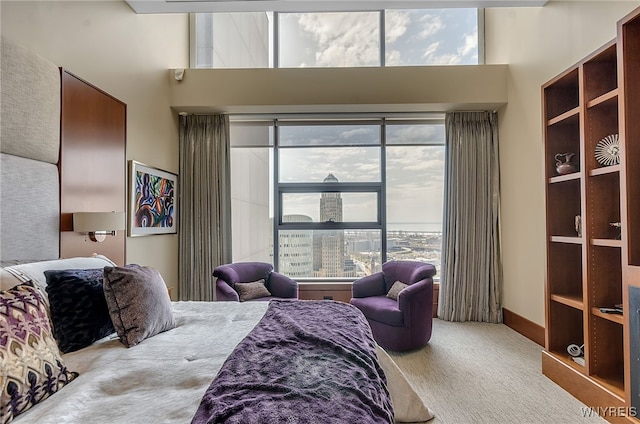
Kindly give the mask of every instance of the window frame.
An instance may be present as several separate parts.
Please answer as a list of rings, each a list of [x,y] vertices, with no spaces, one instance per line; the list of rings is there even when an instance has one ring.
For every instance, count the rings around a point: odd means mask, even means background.
[[[279,59],[279,50],[280,52],[279,39],[280,32],[279,25],[279,13],[323,13],[327,11],[312,12],[314,11],[296,12],[292,11],[284,12],[273,11],[264,13],[271,13],[271,28],[269,32],[269,43],[271,50],[269,55],[270,61],[268,68],[272,68],[276,69],[280,68]],[[486,64],[485,42],[485,8],[469,8],[477,10],[477,41],[478,61],[477,65],[482,65]],[[365,12],[379,12],[379,43],[380,47],[379,56],[379,67],[386,67],[386,34],[385,9],[362,10]],[[196,17],[197,13],[189,13],[189,60],[191,68],[197,68],[197,40]],[[436,65],[421,65],[424,66],[438,66]],[[406,9],[409,10],[421,10],[419,9]],[[474,66],[472,65],[459,65],[462,66]],[[402,65],[405,66],[415,66],[413,65]]]
[[[366,114],[343,114],[339,115],[305,114],[293,116],[269,115],[271,116],[255,115],[246,116],[232,115],[231,122],[240,125],[262,125],[271,127],[273,145],[238,145],[231,148],[259,148],[272,149],[273,157],[271,179],[273,209],[272,232],[273,246],[272,257],[274,270],[278,271],[280,267],[280,231],[317,230],[330,231],[334,230],[351,231],[365,230],[380,231],[380,252],[381,263],[386,262],[388,256],[387,205],[387,151],[387,126],[400,125],[444,125],[444,114],[436,113],[389,113],[373,116]],[[279,129],[284,126],[358,125],[371,124],[379,127],[380,135],[380,143],[363,145],[358,143],[355,147],[380,147],[380,181],[362,182],[280,182],[279,170],[280,150],[313,147],[326,147],[327,145],[280,146]],[[283,195],[292,193],[375,193],[377,197],[377,221],[345,222],[285,222],[283,213]],[[298,281],[354,281],[352,277],[299,277]],[[445,146],[444,139],[442,143],[398,143],[390,144],[389,147],[413,146]],[[340,146],[352,146],[346,143]]]

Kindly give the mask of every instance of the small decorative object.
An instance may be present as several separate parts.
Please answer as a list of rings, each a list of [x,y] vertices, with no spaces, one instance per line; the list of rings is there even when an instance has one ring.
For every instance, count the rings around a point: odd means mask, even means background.
[[[609,226],[616,228],[616,232],[615,237],[616,240],[620,240],[621,238],[621,222],[613,222],[608,224],[611,225]]]
[[[558,153],[555,155],[556,165],[556,170],[559,175],[564,175],[576,172],[578,167],[571,163],[571,160],[576,153],[568,152],[566,153]]]
[[[598,163],[604,166],[616,165],[620,163],[619,148],[619,138],[618,134],[613,134],[607,136],[598,142],[595,148],[595,157]]]
[[[567,352],[573,357],[585,356],[584,355],[584,344],[580,346],[576,344],[570,344],[567,348]]]
[[[129,236],[177,233],[177,226],[176,216],[177,212],[177,175],[131,160],[129,164],[129,215]]]
[[[575,229],[578,237],[582,237],[582,226],[581,217],[580,215],[576,215],[575,218]]]

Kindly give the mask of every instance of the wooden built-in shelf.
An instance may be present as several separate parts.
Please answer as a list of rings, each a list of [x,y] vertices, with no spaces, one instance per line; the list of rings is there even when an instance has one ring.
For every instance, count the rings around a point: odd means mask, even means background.
[[[640,96],[635,95],[640,87],[640,61],[636,60],[640,43],[640,7],[625,19],[627,23],[617,28],[619,36],[542,86],[547,244],[545,347],[542,357],[542,369],[544,374],[589,406],[640,407],[640,389],[636,389],[637,405],[631,403],[633,389],[640,386],[640,369],[635,380],[630,375],[629,321],[628,280],[633,274],[640,282],[640,221],[634,218],[640,215],[640,157]],[[613,134],[619,134],[621,159],[619,165],[601,166],[594,155],[598,142]],[[580,171],[566,175],[557,175],[555,157],[559,151],[575,153],[572,162]],[[586,362],[584,367],[575,362],[565,349],[572,344],[584,344]],[[620,303],[627,314],[612,314],[600,312],[600,307],[611,307]],[[612,226],[613,222],[621,222],[623,232]],[[639,265],[636,275],[631,265]],[[576,229],[576,221],[581,222],[581,228]],[[637,242],[634,254],[633,235]]]
[[[580,237],[562,236],[551,236],[549,240],[552,242],[556,243],[577,244],[582,244],[584,240]]]
[[[558,294],[550,294],[550,300],[560,303],[578,310],[583,310],[583,300],[580,296],[576,295]]]
[[[550,353],[554,356],[555,359],[573,368],[581,373],[585,373],[585,367],[573,360],[571,356],[566,352],[551,351]]]
[[[581,176],[580,172],[574,172],[574,173],[557,176],[556,176],[549,178],[549,182],[550,184],[559,183],[567,181],[580,180]]]
[[[621,248],[622,246],[622,242],[621,240],[611,239],[591,239],[591,245],[593,246],[608,247],[617,248]]]
[[[599,308],[597,307],[592,307],[590,312],[594,315],[618,324],[623,325],[624,323],[624,315],[620,314],[613,314],[605,313],[601,312]]]
[[[591,108],[609,102],[617,102],[618,96],[618,89],[616,88],[594,99],[587,102],[587,108]]]
[[[611,165],[593,169],[589,171],[589,176],[593,176],[606,175],[620,172],[621,166],[619,165]]]
[[[595,375],[596,376],[592,376],[595,382],[602,386],[603,389],[607,391],[612,395],[619,399],[620,401],[624,401],[625,396],[624,385],[624,381],[620,379],[606,378]]]
[[[576,107],[571,109],[553,118],[548,120],[547,125],[551,126],[566,120],[570,118],[578,116],[580,112],[580,107],[578,106]]]

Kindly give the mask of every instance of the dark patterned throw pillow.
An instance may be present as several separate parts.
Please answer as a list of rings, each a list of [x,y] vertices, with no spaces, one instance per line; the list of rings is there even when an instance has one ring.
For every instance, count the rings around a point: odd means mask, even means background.
[[[47,283],[46,290],[49,298],[51,319],[53,326],[53,332],[61,351],[65,353],[75,351],[90,345],[97,340],[115,332],[109,313],[103,289],[104,272],[102,268],[96,269],[85,269],[51,270],[45,272]]]
[[[51,330],[46,305],[41,295],[33,286],[23,284],[0,293],[0,377],[0,423],[5,424],[11,422],[13,418],[60,390],[79,374],[67,370]]]

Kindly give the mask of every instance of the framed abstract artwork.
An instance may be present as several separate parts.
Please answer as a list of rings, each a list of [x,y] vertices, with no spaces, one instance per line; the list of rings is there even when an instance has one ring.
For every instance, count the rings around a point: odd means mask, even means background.
[[[145,165],[140,162],[129,160],[129,215],[128,236],[135,236],[177,233],[177,175],[169,172]]]

